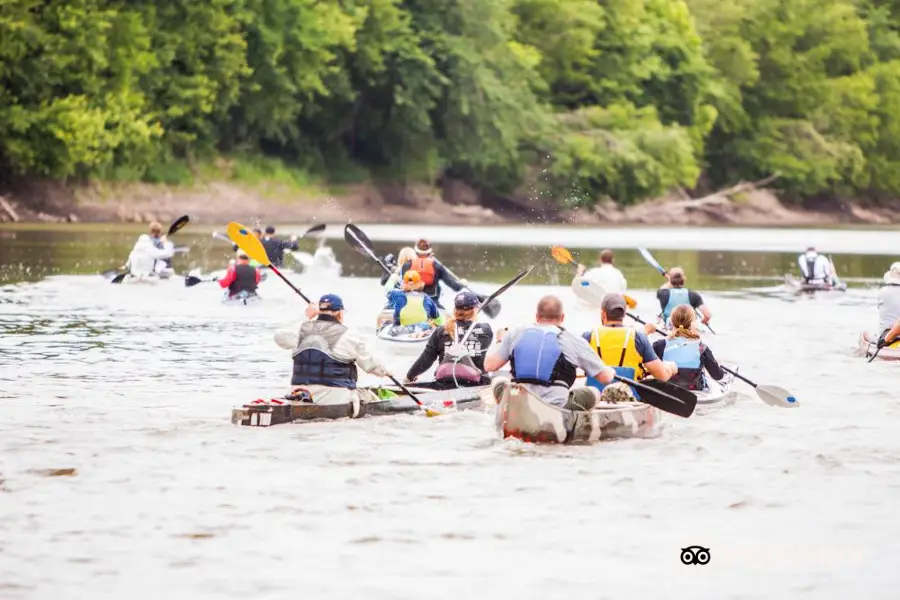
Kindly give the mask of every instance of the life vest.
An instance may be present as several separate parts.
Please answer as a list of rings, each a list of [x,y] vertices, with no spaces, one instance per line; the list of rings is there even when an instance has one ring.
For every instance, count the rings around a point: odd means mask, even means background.
[[[685,288],[671,288],[670,290],[668,302],[664,308],[662,316],[665,321],[668,321],[674,309],[678,306],[686,304],[690,304],[689,290]]]
[[[642,379],[645,373],[641,355],[638,351],[636,345],[636,331],[630,327],[618,327],[600,326],[593,331],[589,342],[592,348],[598,355],[604,363],[612,367],[619,376],[637,380]],[[607,386],[593,377],[588,376],[585,384],[601,390]]]
[[[406,303],[399,312],[399,321],[401,326],[412,325],[428,322],[428,315],[425,306],[425,300],[426,296],[420,292],[409,292],[405,294],[406,299]]]
[[[702,349],[699,340],[677,337],[666,341],[666,346],[662,357],[664,361],[674,362],[678,367],[678,371],[670,381],[675,384],[688,389],[703,389],[705,385],[701,360]]]
[[[346,331],[346,327],[336,322],[319,320],[305,323],[301,326],[297,349],[293,355],[292,385],[319,385],[342,388],[355,389],[358,377],[357,368],[354,362],[348,362],[335,358],[331,353],[334,346]]]
[[[267,237],[261,240],[262,245],[266,253],[270,263],[278,267],[282,266],[284,258],[284,244],[281,240],[271,237]]]
[[[559,336],[565,331],[561,328],[552,332],[536,326],[525,330],[513,349],[510,361],[513,382],[570,388],[576,379],[576,366],[566,360],[559,342]]]
[[[804,280],[807,284],[811,282],[815,279],[815,267],[817,260],[818,256],[811,257],[813,258],[807,257],[806,260],[807,272],[804,276]]]
[[[426,286],[432,286],[435,282],[435,274],[434,259],[430,257],[420,257],[413,259],[410,269],[418,272]]]
[[[241,292],[255,293],[257,288],[256,277],[257,273],[256,269],[248,264],[234,264],[235,279],[228,287],[229,296],[233,296]]]
[[[455,327],[455,335],[452,339],[447,335],[447,340],[450,344],[445,350],[444,357],[435,372],[435,381],[449,381],[459,386],[468,384],[475,385],[480,384],[482,377],[482,371],[474,363],[468,352],[477,352],[482,350],[480,343],[473,334],[466,341],[465,354],[458,356],[454,355],[450,349],[453,345],[454,340],[461,340],[465,333],[470,323],[456,322]]]

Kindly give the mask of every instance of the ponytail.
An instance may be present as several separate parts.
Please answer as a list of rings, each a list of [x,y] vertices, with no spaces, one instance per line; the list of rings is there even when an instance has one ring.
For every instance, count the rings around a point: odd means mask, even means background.
[[[670,339],[677,337],[696,340],[700,340],[700,335],[692,327],[695,321],[696,315],[693,307],[689,305],[680,305],[675,308],[670,317],[673,329],[669,335]]]
[[[448,319],[444,325],[445,331],[452,341],[456,342],[456,326],[458,321],[471,321],[474,317],[475,308],[463,309],[456,308],[454,311],[453,317]]]

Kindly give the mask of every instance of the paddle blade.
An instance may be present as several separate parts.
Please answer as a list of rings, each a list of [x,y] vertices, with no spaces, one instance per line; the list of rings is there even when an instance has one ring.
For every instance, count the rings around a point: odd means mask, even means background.
[[[660,409],[665,412],[685,418],[690,417],[696,406],[697,399],[696,394],[670,383],[652,379],[647,379],[642,382],[638,382],[624,377],[616,376],[616,380],[629,384],[637,389],[641,397],[640,401]]]
[[[171,224],[167,234],[169,237],[187,225],[190,219],[188,215],[183,215],[177,219]]]
[[[111,269],[113,270],[108,270],[101,273],[100,272],[100,276],[110,281],[118,275],[120,274],[119,269]]]
[[[607,293],[606,289],[601,285],[589,279],[582,277],[577,277],[573,279],[571,287],[576,296],[592,308],[600,308],[603,299]]]
[[[234,222],[230,222],[227,227],[228,238],[248,255],[252,259],[265,266],[271,266],[268,256],[261,242],[251,231],[241,224]]]
[[[553,246],[551,249],[551,255],[555,260],[561,264],[569,264],[574,262],[573,257],[569,250],[562,246]]]
[[[110,283],[115,284],[121,284],[127,275],[126,271],[122,273],[120,273],[113,278],[110,282]]]
[[[800,406],[799,400],[786,390],[777,386],[763,385],[758,385],[755,389],[758,396],[762,401],[771,406],[787,408],[794,408]]]
[[[650,253],[647,249],[643,248],[638,249],[644,259],[659,272],[664,276],[666,275],[666,271],[656,260]]]
[[[344,236],[349,245],[365,256],[371,256],[373,252],[373,248],[372,243],[366,235],[356,226],[352,224],[346,224],[344,231]]]
[[[321,233],[325,230],[326,226],[325,224],[319,224],[309,228],[301,237],[305,237],[315,235],[317,235]]]
[[[623,294],[624,299],[628,308],[632,309],[637,307],[637,300],[632,297],[626,294]]]
[[[191,287],[196,285],[203,281],[201,278],[194,276],[189,275],[185,277],[185,287]]]
[[[499,300],[493,300],[488,303],[484,305],[483,312],[487,315],[492,319],[497,317],[502,307]]]

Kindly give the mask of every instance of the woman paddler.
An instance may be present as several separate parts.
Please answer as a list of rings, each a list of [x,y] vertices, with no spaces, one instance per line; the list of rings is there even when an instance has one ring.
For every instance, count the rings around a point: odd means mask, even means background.
[[[704,370],[715,380],[721,380],[725,374],[708,346],[701,342],[697,327],[696,314],[692,306],[686,304],[675,307],[671,315],[671,331],[667,338],[658,341],[653,344],[654,351],[666,362],[671,361],[678,367],[678,372],[671,377],[670,382],[690,390],[702,390],[707,388],[704,376]]]
[[[414,382],[416,378],[430,368],[435,361],[439,362],[434,377],[434,383],[427,386],[436,389],[449,389],[490,384],[490,378],[484,373],[484,356],[493,340],[493,332],[490,324],[481,322],[473,323],[479,303],[478,297],[470,291],[463,291],[456,295],[454,302],[454,315],[443,326],[434,331],[422,353],[409,370],[406,377],[407,382]],[[471,326],[472,332],[467,339],[464,348],[458,345]]]

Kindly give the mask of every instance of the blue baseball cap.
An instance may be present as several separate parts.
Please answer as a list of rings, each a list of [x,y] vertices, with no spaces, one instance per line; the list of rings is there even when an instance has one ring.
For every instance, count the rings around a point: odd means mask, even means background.
[[[326,294],[320,298],[318,307],[320,311],[332,311],[334,312],[344,310],[344,305],[341,298],[334,294]]]
[[[463,291],[456,295],[454,302],[454,307],[460,309],[470,309],[478,306],[479,302],[477,295],[470,291]]]

